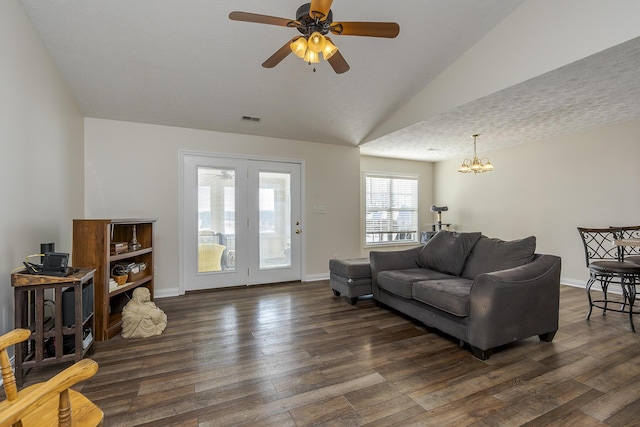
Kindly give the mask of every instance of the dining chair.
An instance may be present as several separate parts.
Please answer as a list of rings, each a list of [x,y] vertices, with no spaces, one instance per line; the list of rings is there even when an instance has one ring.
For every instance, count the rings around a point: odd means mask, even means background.
[[[640,283],[640,264],[625,259],[623,247],[614,245],[614,241],[619,239],[622,232],[619,227],[597,228],[590,228],[578,227],[578,231],[581,237],[584,247],[586,264],[589,270],[590,277],[586,284],[586,288],[589,304],[589,310],[586,318],[590,319],[593,307],[602,308],[604,317],[607,311],[628,313],[631,330],[635,332],[633,320],[633,314],[640,314],[640,311],[634,311],[634,305],[636,297],[636,283]],[[609,290],[610,284],[616,284],[620,286],[623,300],[612,299]],[[592,287],[597,281],[602,291],[602,299],[594,299],[592,295]],[[613,308],[619,303],[619,308]]]
[[[617,239],[640,239],[640,225],[638,226],[629,226],[613,227],[616,231]],[[631,261],[640,264],[640,246],[621,246],[623,261]]]

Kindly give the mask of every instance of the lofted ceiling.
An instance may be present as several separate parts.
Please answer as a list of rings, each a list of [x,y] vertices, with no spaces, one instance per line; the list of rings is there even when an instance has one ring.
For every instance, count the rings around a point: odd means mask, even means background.
[[[211,0],[19,0],[61,72],[84,116],[342,145],[361,146],[361,152],[368,155],[434,161],[470,155],[470,129],[490,130],[490,135],[479,137],[485,151],[537,140],[616,121],[640,117],[638,73],[640,69],[640,39],[631,41],[371,140],[369,135],[520,5],[525,0],[484,0],[480,1],[422,0],[333,0],[333,21],[388,21],[400,24],[400,35],[393,39],[346,36],[330,36],[352,69],[343,74],[335,74],[326,61],[310,66],[292,54],[271,70],[260,65],[298,32],[292,28],[234,21],[227,17],[234,10],[294,19],[296,10],[305,1]],[[243,121],[244,116],[261,119]]]

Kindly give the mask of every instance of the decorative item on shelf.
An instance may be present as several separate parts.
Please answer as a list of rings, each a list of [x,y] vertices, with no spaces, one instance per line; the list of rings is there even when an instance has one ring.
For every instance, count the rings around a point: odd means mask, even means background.
[[[111,275],[113,279],[114,279],[118,286],[122,286],[126,283],[128,278],[128,274],[126,270],[122,265],[118,264],[115,264],[111,270]]]
[[[136,263],[134,262],[129,262],[123,261],[125,262],[118,262],[114,267],[116,266],[122,269],[123,273],[124,274],[128,274],[131,270],[131,269],[135,267]]]
[[[111,242],[110,247],[110,251],[112,255],[123,253],[128,251],[128,243],[126,242]]]
[[[144,261],[139,263],[134,263],[128,270],[128,280],[133,282],[139,279],[144,276],[145,276],[145,271],[147,267],[147,265]]]
[[[134,223],[132,230],[132,239],[130,243],[129,244],[130,249],[133,251],[141,249],[142,245],[138,242],[137,237],[136,225]]]
[[[489,159],[485,157],[478,159],[476,152],[476,138],[481,134],[475,134],[471,137],[473,137],[474,151],[473,159],[468,158],[464,160],[461,166],[458,170],[458,172],[465,173],[475,173],[473,174],[488,172],[495,170]]]

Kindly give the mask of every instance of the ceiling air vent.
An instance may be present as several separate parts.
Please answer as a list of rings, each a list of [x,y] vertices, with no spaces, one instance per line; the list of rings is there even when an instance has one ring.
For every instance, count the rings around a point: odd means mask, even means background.
[[[261,119],[259,117],[247,116],[242,116],[242,120],[244,121],[259,122]]]

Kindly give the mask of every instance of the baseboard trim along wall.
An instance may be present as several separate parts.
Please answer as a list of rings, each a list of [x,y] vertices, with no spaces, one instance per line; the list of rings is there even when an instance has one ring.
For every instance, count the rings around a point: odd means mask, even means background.
[[[586,280],[579,280],[567,278],[561,278],[561,284],[579,288],[586,289]],[[621,289],[619,285],[614,285],[607,291],[616,294],[623,294]],[[592,290],[597,291],[602,291],[602,289],[597,281],[592,287]]]

